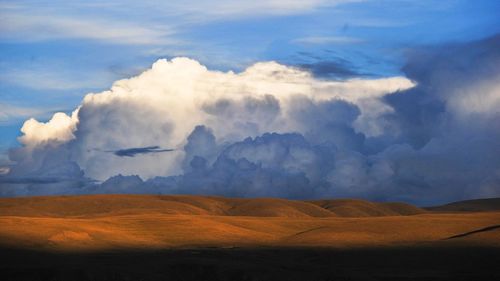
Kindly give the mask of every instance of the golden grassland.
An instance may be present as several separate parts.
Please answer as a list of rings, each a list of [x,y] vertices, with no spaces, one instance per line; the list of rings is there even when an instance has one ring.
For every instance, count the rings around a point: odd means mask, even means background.
[[[434,209],[426,210],[405,203],[377,203],[360,200],[334,200],[298,201],[279,199],[233,199],[220,197],[192,196],[125,195],[88,195],[84,196],[62,196],[11,198],[0,199],[0,246],[42,250],[71,251],[80,250],[85,251],[115,249],[151,249],[209,247],[327,247],[339,248],[438,245],[456,245],[469,244],[500,247],[500,212],[494,208],[484,208],[484,204],[494,206],[490,201],[476,203],[478,212],[467,201],[468,211],[460,211],[461,205],[443,210]],[[467,235],[447,239],[462,234]]]

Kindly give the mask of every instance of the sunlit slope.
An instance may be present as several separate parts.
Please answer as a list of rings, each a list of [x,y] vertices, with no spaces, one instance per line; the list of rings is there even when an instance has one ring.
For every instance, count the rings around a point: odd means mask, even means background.
[[[268,198],[245,199],[216,197],[192,196],[134,195],[88,195],[84,196],[58,196],[11,198],[0,198],[0,215],[44,217],[45,216],[58,217],[68,217],[137,214],[142,212],[168,214],[200,215],[235,216],[277,217],[333,217],[337,216],[348,217],[389,216],[423,214],[424,210],[414,206],[402,203],[377,203],[361,200],[336,200],[302,201]]]
[[[410,245],[464,245],[475,244],[500,247],[500,212],[477,212],[443,213],[425,212],[411,205],[396,203],[375,203],[358,200],[291,201],[280,199],[234,199],[218,197],[186,196],[97,195],[93,196],[9,198],[0,200],[0,246],[55,250],[90,250],[140,248],[205,247],[306,246],[339,247],[380,247]]]
[[[426,213],[423,209],[417,207],[409,204],[401,203],[378,203],[355,199],[339,199],[335,200],[323,200],[311,201],[311,203],[315,204],[334,213],[338,216],[345,217],[362,217],[385,216],[412,215]]]
[[[77,249],[88,250],[134,248],[204,247],[285,246],[365,247],[374,247],[433,244],[450,245],[465,243],[472,243],[491,246],[500,246],[500,237],[498,230],[480,232],[462,237],[447,239],[453,236],[497,224],[500,218],[500,213],[454,214],[429,214],[405,217],[333,218],[244,217],[149,214],[83,218],[22,217],[0,216],[0,242],[3,246],[42,249],[72,250]]]

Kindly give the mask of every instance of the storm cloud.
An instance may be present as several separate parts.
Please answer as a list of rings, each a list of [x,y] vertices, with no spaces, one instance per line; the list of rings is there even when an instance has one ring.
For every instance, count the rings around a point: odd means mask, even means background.
[[[11,150],[10,158],[14,163],[7,174],[0,177],[0,195],[7,196],[37,194],[132,193],[214,194],[228,196],[255,197],[268,196],[290,198],[356,197],[380,200],[400,200],[420,204],[430,204],[452,200],[500,195],[500,59],[500,35],[477,42],[424,47],[407,51],[407,61],[402,70],[406,77],[333,81],[316,78],[313,73],[273,62],[260,62],[239,73],[213,71],[190,59],[159,60],[148,70],[136,77],[115,82],[109,91],[87,95],[71,116],[59,112],[45,124],[30,118],[22,128],[21,147]],[[48,178],[74,179],[74,183],[67,186],[16,182],[16,178]],[[117,157],[105,152],[107,147],[130,147],[113,151]]]

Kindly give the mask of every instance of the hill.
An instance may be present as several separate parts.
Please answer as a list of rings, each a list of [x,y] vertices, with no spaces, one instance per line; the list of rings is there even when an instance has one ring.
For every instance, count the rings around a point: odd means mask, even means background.
[[[425,209],[437,212],[479,212],[496,211],[500,211],[500,198],[488,198],[486,199],[480,199],[460,201],[447,204],[439,206],[429,207]]]
[[[427,211],[411,205],[402,203],[377,203],[361,200],[334,200],[302,201],[268,198],[243,199],[206,196],[168,195],[87,195],[83,196],[49,196],[39,197],[5,198],[0,199],[0,215],[40,217],[84,217],[118,215],[135,214],[144,212],[175,215],[205,215],[228,216],[278,217],[365,217],[411,215],[423,213]]]
[[[500,211],[447,213],[428,211],[403,203],[379,203],[351,199],[304,201],[265,198],[247,199],[201,196],[119,195],[90,195],[86,196],[66,196],[11,198],[0,198],[0,246],[43,250],[61,250],[146,249],[205,247],[331,247],[335,248],[384,247],[426,245],[481,245],[500,247],[499,225]]]
[[[335,200],[326,200],[310,201],[310,202],[323,208],[341,217],[368,217],[389,216],[412,215],[421,214],[426,212],[425,210],[409,204],[396,202],[390,203],[379,203],[356,199],[337,199]]]

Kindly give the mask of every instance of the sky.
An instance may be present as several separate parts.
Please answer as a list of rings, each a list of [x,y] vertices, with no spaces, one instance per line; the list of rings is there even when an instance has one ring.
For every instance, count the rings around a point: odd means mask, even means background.
[[[500,117],[500,38],[500,1],[484,0],[413,1],[409,0],[310,0],[237,1],[219,0],[193,1],[0,1],[0,196],[97,193],[184,193],[250,197],[265,196],[292,198],[358,197],[381,201],[394,200],[425,204],[472,198],[500,196]]]

